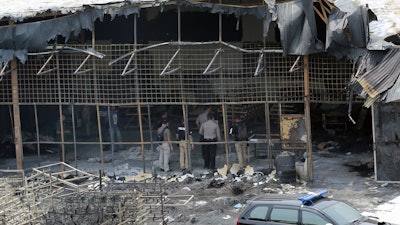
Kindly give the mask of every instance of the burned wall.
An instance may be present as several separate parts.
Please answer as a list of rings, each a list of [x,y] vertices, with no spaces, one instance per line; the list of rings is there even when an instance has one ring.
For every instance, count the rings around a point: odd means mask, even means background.
[[[389,103],[385,104],[378,104],[374,105],[373,116],[374,124],[373,128],[374,128],[375,157],[376,159],[376,176],[377,180],[384,181],[400,181],[400,174],[397,172],[400,171],[400,129],[399,131],[400,123],[400,103]]]

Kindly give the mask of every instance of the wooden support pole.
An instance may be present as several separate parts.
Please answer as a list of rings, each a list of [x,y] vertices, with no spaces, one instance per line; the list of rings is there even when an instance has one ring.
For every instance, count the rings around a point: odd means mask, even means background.
[[[22,144],[21,125],[20,117],[19,98],[18,83],[17,62],[16,58],[14,58],[11,62],[11,76],[12,92],[12,96],[14,124],[14,142],[15,146],[16,156],[17,169],[21,170],[22,168],[23,170],[23,148]]]
[[[144,174],[146,172],[145,155],[144,137],[143,130],[142,116],[141,107],[140,97],[139,88],[139,82],[138,73],[134,72],[135,90],[135,94],[137,106],[138,120],[140,132],[141,147],[142,161],[143,170]],[[137,47],[137,19],[138,15],[134,13],[134,51],[136,51]],[[135,57],[135,65],[137,65],[137,61]],[[151,129],[151,127],[148,128]]]
[[[311,132],[311,123],[310,102],[310,97],[309,76],[309,56],[305,54],[304,59],[304,89],[305,103],[304,101],[305,107],[305,120],[306,124],[307,142],[306,144],[307,148],[307,180],[310,182],[314,181],[313,180],[313,156]]]
[[[96,114],[97,120],[98,134],[100,147],[101,167],[101,175],[104,174],[105,169],[104,160],[104,149],[103,140],[102,129],[106,129],[103,127],[101,127],[101,123],[100,112],[99,104],[97,104],[96,105]],[[95,98],[97,102],[98,103],[99,99],[98,87],[97,78],[96,62],[95,57],[92,57],[93,78],[93,79]],[[93,27],[92,34],[92,40],[91,38],[92,49],[94,50],[96,46],[95,43],[96,35],[95,30]]]
[[[23,170],[23,148],[22,141],[21,128],[20,115],[19,100],[18,81],[17,62],[17,58],[16,60],[15,56],[11,62],[11,77],[12,93],[13,115],[14,121],[13,119],[14,125],[14,140],[16,155],[16,159],[17,169],[21,170],[22,168]],[[14,21],[9,21],[9,25],[14,25]]]
[[[224,102],[222,105],[223,118],[223,122],[224,130],[223,128],[224,134],[225,145],[226,157],[226,164],[228,167],[228,168],[230,167],[229,150],[229,144],[226,140],[230,139],[228,138],[228,134],[227,117],[227,112],[226,105]]]

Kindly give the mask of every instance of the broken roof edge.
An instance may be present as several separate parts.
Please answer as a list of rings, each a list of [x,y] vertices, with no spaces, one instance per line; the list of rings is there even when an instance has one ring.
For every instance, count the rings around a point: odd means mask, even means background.
[[[67,15],[85,11],[91,8],[107,10],[118,7],[127,7],[136,6],[142,8],[155,7],[169,4],[177,5],[183,3],[194,5],[202,5],[203,8],[205,4],[213,5],[217,5],[221,7],[229,7],[247,9],[255,8],[266,5],[262,4],[252,5],[240,5],[220,3],[216,3],[188,0],[179,1],[181,0],[172,1],[166,0],[123,0],[125,1],[117,0],[83,0],[79,1],[69,0],[54,0],[49,3],[48,1],[34,1],[34,2],[23,0],[14,0],[12,4],[4,0],[0,0],[0,4],[3,6],[0,10],[0,20],[5,21],[12,21],[16,23],[20,23],[28,19],[39,17],[47,17]]]
[[[47,46],[47,41],[52,39],[58,35],[64,36],[68,40],[71,33],[77,34],[82,29],[92,30],[94,26],[94,21],[98,19],[102,20],[105,14],[111,15],[113,19],[116,15],[127,16],[135,13],[139,14],[142,6],[134,5],[117,6],[108,4],[107,5],[88,8],[84,11],[60,17],[34,22],[17,24],[12,26],[6,26],[0,27],[0,48],[8,53],[14,49],[15,55],[23,64],[27,56],[23,57],[18,53],[21,49],[26,51],[42,49]],[[305,31],[301,29],[289,34],[291,39],[299,36],[293,44],[289,39],[283,48],[287,49],[283,55],[303,55],[315,53],[315,35],[310,37],[309,31],[314,34],[316,27],[311,27],[307,28],[307,26],[315,26],[315,21],[308,21],[313,10],[311,4],[305,4],[300,0],[290,2],[276,5],[278,17],[284,18],[285,14],[292,12],[285,9],[290,9],[293,5],[299,6],[295,13],[300,13],[303,20],[308,22],[303,24]],[[234,14],[238,17],[242,15],[250,14],[265,20],[264,35],[268,34],[269,24],[273,19],[272,13],[266,5],[255,7],[245,8],[204,3],[206,4],[200,4],[200,7],[208,8],[211,13],[217,13]],[[280,19],[281,26],[290,25],[292,20],[284,19]],[[172,1],[167,4],[191,4],[187,1]],[[6,57],[2,57],[0,63],[4,63],[10,60]],[[157,3],[156,5],[161,7],[162,11],[163,3]],[[286,29],[282,29],[282,32],[290,32]],[[295,45],[300,45],[303,47],[292,47]],[[287,36],[285,33],[281,36]],[[323,49],[317,50],[322,51]]]
[[[123,0],[125,1],[117,0],[82,0],[78,1],[72,0],[52,0],[51,2],[45,1],[34,1],[18,0],[14,0],[12,4],[4,0],[0,0],[0,4],[3,6],[0,10],[0,20],[6,20],[15,22],[20,23],[27,19],[31,19],[37,17],[43,17],[67,15],[83,12],[89,9],[106,9],[119,8],[127,6],[149,5],[154,6],[163,4],[170,1],[162,0]]]

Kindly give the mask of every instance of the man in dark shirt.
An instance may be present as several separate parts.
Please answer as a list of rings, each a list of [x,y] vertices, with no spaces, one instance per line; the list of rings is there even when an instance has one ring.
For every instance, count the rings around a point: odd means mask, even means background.
[[[163,120],[162,125],[158,128],[157,133],[157,135],[162,135],[163,139],[159,146],[157,148],[160,154],[159,155],[159,166],[161,171],[163,171],[167,172],[170,170],[169,166],[169,162],[170,154],[173,149],[173,146],[171,140],[171,134],[169,128],[168,129],[169,124],[167,120]]]
[[[241,168],[245,168],[248,157],[247,152],[247,143],[248,133],[246,124],[242,120],[238,114],[234,118],[234,122],[233,126],[229,129],[229,134],[234,137],[236,153],[237,153],[238,162]]]

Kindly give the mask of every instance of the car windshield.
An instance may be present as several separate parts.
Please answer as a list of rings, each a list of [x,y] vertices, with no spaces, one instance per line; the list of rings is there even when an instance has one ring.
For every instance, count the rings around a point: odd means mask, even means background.
[[[321,210],[334,220],[340,225],[345,225],[352,224],[357,221],[361,221],[363,217],[358,210],[357,210],[346,204],[342,202],[337,202],[337,203],[330,205],[327,207]]]

